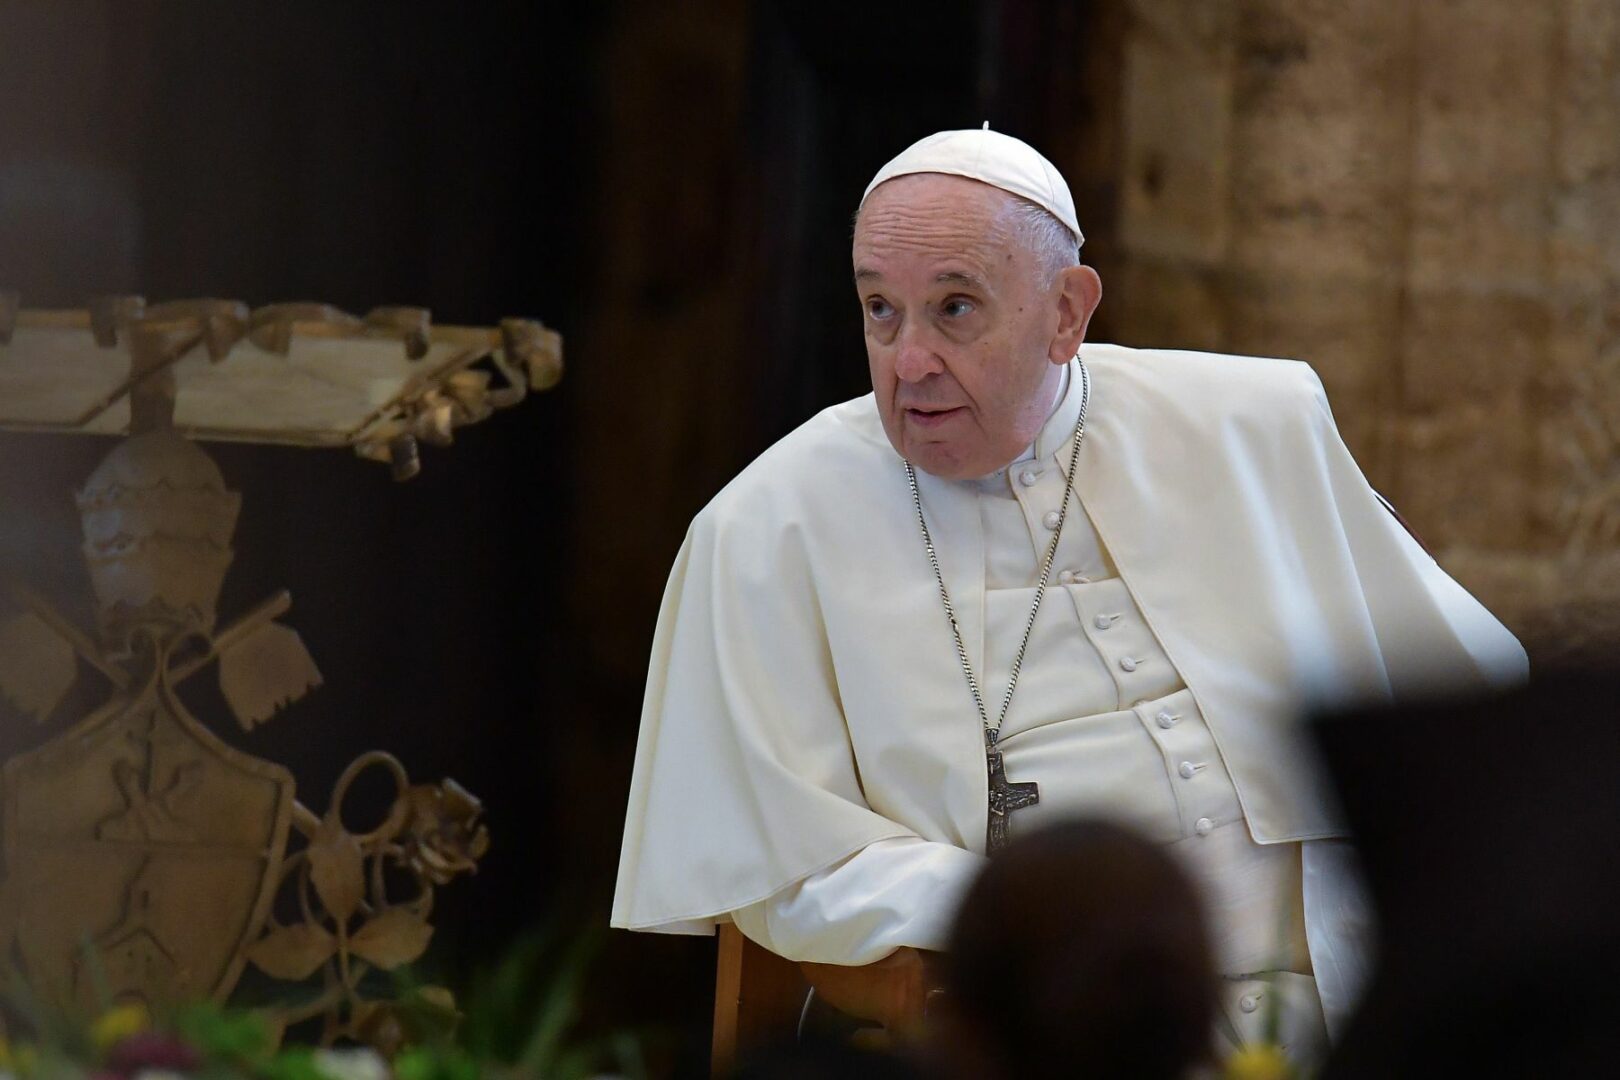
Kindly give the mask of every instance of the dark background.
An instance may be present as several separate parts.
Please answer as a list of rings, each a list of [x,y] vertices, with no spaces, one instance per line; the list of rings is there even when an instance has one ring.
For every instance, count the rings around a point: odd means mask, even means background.
[[[282,586],[295,597],[291,615],[327,678],[325,686],[250,735],[234,730],[205,677],[187,688],[191,708],[235,745],[292,767],[302,801],[319,811],[344,764],[373,746],[395,752],[417,780],[451,775],[484,799],[495,843],[478,876],[442,891],[432,963],[457,978],[496,959],[516,934],[560,911],[567,926],[606,925],[648,648],[664,575],[691,515],[751,457],[819,408],[867,389],[857,307],[847,279],[849,220],[866,181],[881,163],[921,134],[988,121],[1074,163],[1094,261],[1108,260],[1110,191],[1083,168],[1109,141],[1078,145],[1094,103],[1082,57],[1107,51],[1107,24],[1079,42],[1087,4],[953,0],[930,4],[227,3],[111,1],[0,4],[0,279],[31,307],[76,306],[95,293],[325,302],[358,313],[383,303],[428,306],[439,323],[490,324],[508,314],[539,318],[562,332],[569,371],[560,387],[460,434],[453,450],[425,450],[422,476],[396,486],[383,468],[343,453],[216,444],[206,447],[245,500],[220,616],[226,620]],[[27,578],[89,626],[91,615],[71,494],[113,443],[94,438],[0,435],[0,570]],[[713,942],[613,933],[597,963],[586,1009],[594,1025],[662,1025],[677,1061],[700,1064],[707,1045]],[[11,753],[53,735],[0,702],[3,749]]]

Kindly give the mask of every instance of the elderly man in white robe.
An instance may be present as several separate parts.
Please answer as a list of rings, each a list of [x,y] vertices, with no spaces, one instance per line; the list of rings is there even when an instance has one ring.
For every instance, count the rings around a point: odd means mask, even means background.
[[[1512,636],[1434,563],[1367,483],[1338,436],[1317,376],[1291,361],[1082,344],[1102,283],[1078,258],[1082,236],[1067,185],[1053,166],[1025,143],[987,129],[938,133],[912,146],[878,172],[859,206],[852,259],[874,392],[819,413],[744,469],[695,519],[670,577],[653,649],[612,922],[627,929],[708,934],[724,920],[781,957],[826,965],[883,965],[926,987],[925,953],[942,948],[958,897],[1004,839],[1066,815],[1106,815],[1171,848],[1200,885],[1225,992],[1220,1028],[1232,1042],[1251,1040],[1274,1008],[1294,1054],[1311,1059],[1346,1015],[1366,961],[1366,929],[1337,813],[1296,727],[1307,704],[1490,685],[1523,678],[1526,657]]]

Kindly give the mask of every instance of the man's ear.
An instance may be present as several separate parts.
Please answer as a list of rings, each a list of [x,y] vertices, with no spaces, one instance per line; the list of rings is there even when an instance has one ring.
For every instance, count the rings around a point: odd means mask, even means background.
[[[1084,340],[1090,320],[1101,300],[1102,288],[1100,277],[1090,266],[1078,265],[1065,268],[1060,272],[1056,284],[1059,321],[1056,333],[1049,348],[1049,360],[1055,364],[1066,364],[1073,358]]]

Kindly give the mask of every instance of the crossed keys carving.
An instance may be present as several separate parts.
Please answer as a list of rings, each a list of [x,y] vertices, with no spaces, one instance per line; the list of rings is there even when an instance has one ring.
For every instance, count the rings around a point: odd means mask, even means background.
[[[166,682],[174,688],[218,660],[222,694],[242,729],[250,730],[322,683],[320,673],[295,630],[274,621],[291,610],[291,595],[282,589],[210,638],[202,652],[167,659]],[[55,710],[76,677],[73,657],[82,659],[120,690],[129,690],[133,674],[105,649],[30,588],[14,580],[0,579],[0,587],[23,612],[0,625],[0,690],[41,722]]]

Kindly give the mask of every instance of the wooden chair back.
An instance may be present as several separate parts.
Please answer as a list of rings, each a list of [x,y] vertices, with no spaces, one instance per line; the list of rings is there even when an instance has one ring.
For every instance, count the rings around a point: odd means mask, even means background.
[[[719,927],[711,1074],[716,1080],[730,1075],[740,1061],[761,1048],[793,1039],[810,985],[798,964],[775,955],[744,936],[733,924],[725,923]]]

